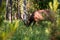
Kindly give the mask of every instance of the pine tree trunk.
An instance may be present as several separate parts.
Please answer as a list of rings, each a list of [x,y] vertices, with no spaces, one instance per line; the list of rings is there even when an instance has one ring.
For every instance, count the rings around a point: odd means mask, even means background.
[[[21,0],[17,0],[17,19],[20,19],[21,17],[20,8],[19,1]]]
[[[6,19],[10,21],[11,23],[12,21],[12,0],[6,0]]]
[[[6,0],[6,19],[8,20],[9,19],[8,16],[8,0]]]

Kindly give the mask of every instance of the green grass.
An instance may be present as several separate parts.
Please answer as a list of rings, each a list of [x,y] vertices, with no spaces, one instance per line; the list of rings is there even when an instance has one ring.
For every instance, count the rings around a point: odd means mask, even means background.
[[[22,21],[21,20],[13,20],[15,21],[11,23],[8,21],[4,21],[2,25],[1,27],[0,25],[0,40],[50,40],[50,38],[51,34],[50,34],[52,30],[51,31],[52,23],[48,21],[46,21],[40,22],[39,25],[36,24],[33,26],[26,27]],[[57,23],[57,31],[60,32],[60,17],[59,19],[60,16],[59,16],[56,21]],[[56,38],[60,38],[60,34],[56,36],[58,37]],[[18,23],[16,22],[18,21]],[[15,27],[16,27],[16,28],[15,29]]]
[[[16,30],[11,37],[7,38],[7,40],[49,40],[50,34],[47,32],[45,31],[49,29],[46,29],[50,27],[47,27],[48,25],[43,26],[45,25],[36,25],[36,24],[32,27],[33,26],[26,27],[22,21],[21,22],[20,20],[19,25]],[[11,33],[11,30],[9,26],[9,24],[4,24],[6,25],[5,28],[6,28],[5,33],[7,33],[7,36],[10,31]],[[12,27],[13,29],[13,26]],[[13,31],[13,30],[12,29],[12,31]]]

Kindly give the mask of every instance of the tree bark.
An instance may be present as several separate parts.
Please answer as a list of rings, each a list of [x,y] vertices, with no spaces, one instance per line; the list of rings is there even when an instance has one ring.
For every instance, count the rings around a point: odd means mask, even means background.
[[[11,23],[12,21],[12,0],[6,0],[6,19],[10,21]]]
[[[21,17],[20,9],[19,0],[17,0],[17,19],[20,19]]]

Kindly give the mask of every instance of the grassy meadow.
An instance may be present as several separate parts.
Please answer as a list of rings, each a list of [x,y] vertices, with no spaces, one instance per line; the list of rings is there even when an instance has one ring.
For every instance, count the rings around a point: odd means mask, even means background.
[[[52,30],[52,26],[53,24],[49,21],[45,21],[39,22],[39,23],[34,25],[33,27],[32,24],[28,27],[23,24],[25,23],[21,20],[15,20],[11,23],[8,21],[4,20],[2,26],[0,28],[0,40],[50,40]],[[56,22],[57,24],[57,30],[55,30],[59,33],[60,31],[60,16],[58,14]],[[58,39],[60,39],[60,35],[59,37],[60,34],[57,34],[56,34]]]

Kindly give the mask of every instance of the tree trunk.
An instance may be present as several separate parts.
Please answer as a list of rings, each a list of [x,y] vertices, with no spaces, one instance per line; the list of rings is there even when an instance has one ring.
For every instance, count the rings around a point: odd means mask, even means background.
[[[21,17],[20,8],[19,1],[21,0],[17,0],[17,19],[20,19]]]
[[[0,0],[0,7],[2,3],[2,0]]]
[[[10,21],[11,23],[12,21],[12,0],[6,0],[6,19]]]
[[[23,8],[23,19],[22,19],[24,22],[25,25],[28,19],[27,16],[28,18],[27,12],[26,3],[27,5],[27,0],[23,0],[23,5],[24,3]]]
[[[8,20],[9,19],[8,16],[8,0],[6,0],[6,19]]]

